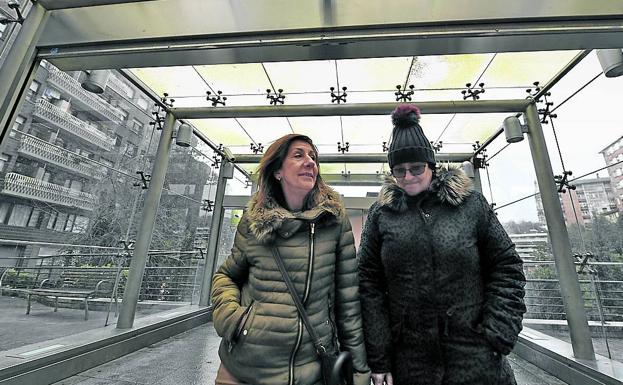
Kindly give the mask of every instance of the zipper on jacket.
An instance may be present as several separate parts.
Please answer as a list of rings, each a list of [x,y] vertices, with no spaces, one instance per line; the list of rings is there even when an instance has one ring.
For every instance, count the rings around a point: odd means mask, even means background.
[[[310,225],[310,242],[309,263],[303,299],[301,300],[304,305],[310,292],[312,274],[314,261],[314,245],[315,223],[311,222]],[[298,327],[297,338],[295,346],[290,358],[289,367],[289,379],[288,384],[293,385],[294,381],[294,362],[297,351],[300,346],[302,340],[303,334],[303,327],[302,320],[299,314],[298,321]]]
[[[294,361],[296,353],[300,345],[302,339],[302,335],[303,335],[302,331],[303,325],[302,320],[299,316],[298,321],[298,325],[297,336],[295,346],[291,355],[289,365],[289,379],[288,383],[289,385],[293,385],[294,383]]]
[[[311,285],[313,271],[314,259],[314,241],[315,227],[315,223],[312,222],[310,225],[310,244],[309,261],[307,277],[305,290],[302,302],[305,304],[308,297]]]

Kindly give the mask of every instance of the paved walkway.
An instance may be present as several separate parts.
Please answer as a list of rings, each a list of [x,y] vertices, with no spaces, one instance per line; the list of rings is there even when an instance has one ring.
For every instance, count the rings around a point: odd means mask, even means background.
[[[214,383],[219,363],[217,351],[220,340],[211,323],[209,323],[173,337],[59,382],[53,385],[141,385],[145,384],[156,385],[209,385]],[[513,355],[509,357],[519,385],[564,385],[565,383],[553,377],[519,357]]]

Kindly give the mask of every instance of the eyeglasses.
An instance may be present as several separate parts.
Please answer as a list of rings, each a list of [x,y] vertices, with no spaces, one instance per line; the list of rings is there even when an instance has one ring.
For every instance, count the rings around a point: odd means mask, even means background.
[[[417,176],[422,174],[425,172],[427,164],[417,164],[408,168],[402,167],[394,167],[391,171],[393,176],[397,178],[405,178],[406,176],[407,170],[413,176]]]

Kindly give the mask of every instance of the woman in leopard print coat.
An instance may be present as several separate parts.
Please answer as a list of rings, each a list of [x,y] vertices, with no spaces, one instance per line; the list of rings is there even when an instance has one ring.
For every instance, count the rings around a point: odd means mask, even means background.
[[[523,300],[525,279],[522,269],[522,262],[511,241],[483,196],[471,188],[471,182],[461,170],[434,169],[434,152],[426,150],[430,145],[418,123],[420,111],[408,110],[405,114],[403,106],[402,123],[395,110],[393,142],[388,156],[394,177],[387,180],[377,201],[370,209],[362,236],[359,253],[360,286],[364,331],[369,364],[375,384],[413,385],[418,384],[515,384],[514,375],[505,356],[512,350],[518,336],[525,307]],[[406,139],[396,132],[401,124],[413,130]]]

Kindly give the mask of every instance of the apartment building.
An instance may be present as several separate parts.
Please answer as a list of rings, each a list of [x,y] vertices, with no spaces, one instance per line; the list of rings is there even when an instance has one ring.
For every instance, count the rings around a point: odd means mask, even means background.
[[[602,154],[607,165],[612,166],[607,168],[611,181],[613,191],[619,211],[623,211],[623,136],[622,136],[604,148],[600,153]]]

